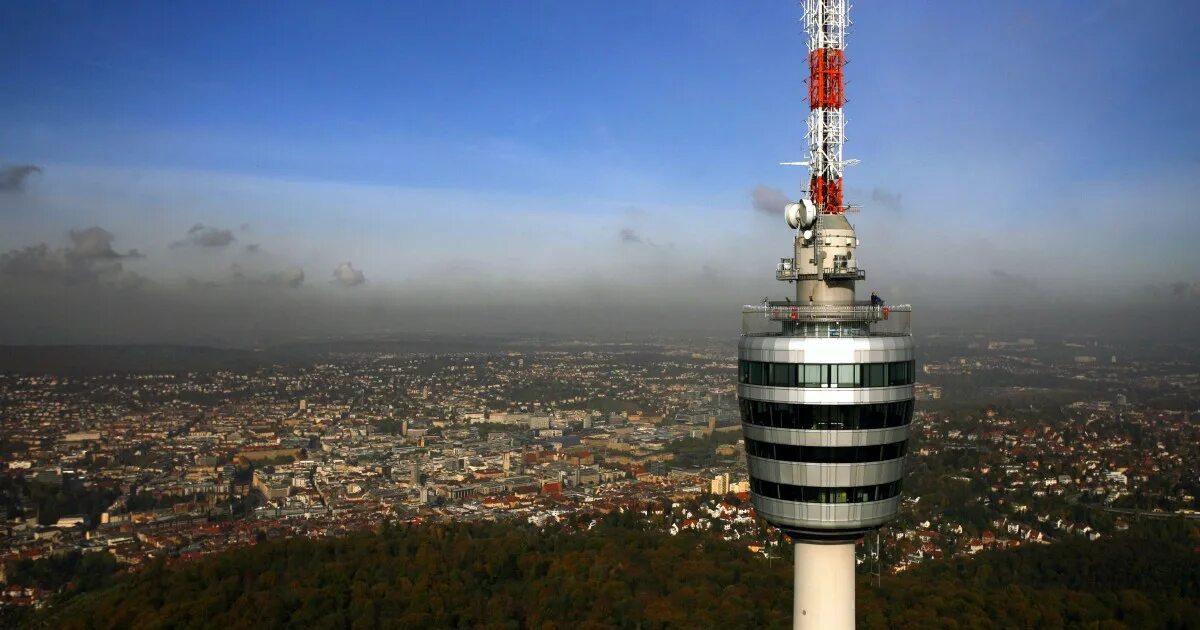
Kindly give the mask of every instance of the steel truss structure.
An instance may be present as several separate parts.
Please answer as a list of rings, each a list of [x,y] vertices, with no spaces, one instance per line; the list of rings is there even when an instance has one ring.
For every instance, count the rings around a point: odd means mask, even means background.
[[[842,111],[845,100],[845,84],[843,71],[845,63],[845,40],[849,25],[848,12],[851,6],[847,0],[804,0],[804,22],[808,40],[810,73],[808,86],[810,109],[807,134],[809,146],[810,198],[822,214],[839,214],[845,212],[842,182],[844,167],[855,162],[843,159],[843,148],[845,137],[845,121]]]

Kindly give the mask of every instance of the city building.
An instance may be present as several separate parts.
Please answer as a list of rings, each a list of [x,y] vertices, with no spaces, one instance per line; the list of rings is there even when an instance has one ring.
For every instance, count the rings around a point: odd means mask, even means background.
[[[717,475],[711,480],[710,489],[711,494],[722,495],[727,494],[730,490],[730,474],[726,472]]]

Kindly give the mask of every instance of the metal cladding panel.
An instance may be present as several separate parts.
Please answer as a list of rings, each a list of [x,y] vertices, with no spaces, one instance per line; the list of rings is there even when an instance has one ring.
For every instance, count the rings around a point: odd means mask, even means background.
[[[836,488],[880,485],[899,480],[903,477],[905,457],[879,462],[840,464],[789,462],[774,460],[747,455],[748,470],[751,477],[762,480],[791,485],[817,487],[832,487]]]
[[[779,444],[811,446],[861,446],[893,443],[907,439],[909,432],[909,425],[883,429],[857,430],[824,429],[812,430],[786,429],[766,427],[743,422],[743,434],[746,438]]]
[[[914,385],[904,385],[885,387],[857,388],[813,388],[764,386],[739,383],[737,387],[737,394],[739,398],[758,401],[818,405],[861,404],[905,401],[914,399]]]
[[[891,518],[898,512],[901,500],[899,496],[879,501],[849,504],[829,504],[796,502],[773,499],[752,493],[752,500],[757,512],[773,525],[788,530],[808,530],[833,532],[849,530],[868,530],[879,526]]]
[[[915,348],[912,338],[907,336],[887,337],[844,337],[836,338],[769,336],[743,336],[739,343],[739,358],[743,360],[762,361],[781,363],[873,363],[915,360]]]

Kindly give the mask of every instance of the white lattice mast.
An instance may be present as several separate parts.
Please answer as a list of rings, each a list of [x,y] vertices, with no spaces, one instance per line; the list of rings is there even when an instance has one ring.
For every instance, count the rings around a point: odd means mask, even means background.
[[[845,122],[842,109],[845,102],[844,78],[843,74],[846,32],[850,24],[848,16],[850,5],[847,0],[804,0],[804,22],[808,40],[810,72],[809,87],[810,114],[808,120],[810,183],[810,198],[822,214],[839,214],[844,212],[842,179],[844,167],[854,161],[843,160],[843,151]]]

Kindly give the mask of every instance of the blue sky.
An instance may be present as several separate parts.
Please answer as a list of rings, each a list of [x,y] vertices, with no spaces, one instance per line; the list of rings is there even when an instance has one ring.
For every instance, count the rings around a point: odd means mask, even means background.
[[[774,155],[798,155],[803,128],[805,67],[796,6],[791,2],[603,3],[127,3],[29,3],[8,5],[2,47],[8,96],[2,102],[6,158],[141,167],[189,168],[246,174],[408,186],[575,193],[594,178],[584,174],[550,177],[523,168],[537,159],[650,175],[667,198],[706,199],[745,192],[737,180],[791,180],[771,166]],[[1071,159],[1055,175],[1075,180],[1142,172],[1196,157],[1197,127],[1190,119],[1200,76],[1192,67],[1200,50],[1193,36],[1200,6],[1185,2],[874,3],[856,5],[849,66],[851,151],[871,164],[908,149],[950,160],[976,149],[966,141],[1003,144],[1018,130],[1037,143],[1071,146]],[[1122,164],[1131,155],[1154,155],[1151,160]]]
[[[349,260],[366,272],[363,291],[436,286],[455,265],[486,269],[482,283],[522,289],[569,286],[581,277],[553,269],[563,257],[586,257],[592,267],[585,277],[618,294],[722,280],[721,299],[783,290],[770,280],[771,261],[789,248],[782,222],[750,209],[750,190],[767,185],[797,196],[805,172],[775,164],[803,157],[805,52],[796,2],[699,2],[85,3],[15,2],[0,8],[0,164],[37,164],[43,170],[0,198],[0,252],[42,243],[64,248],[68,230],[99,226],[114,235],[114,248],[144,253],[122,265],[162,285],[227,283],[231,267],[267,275],[288,267],[306,271],[306,289],[327,291],[333,268]],[[1200,282],[1195,202],[1200,164],[1200,126],[1194,115],[1200,90],[1200,5],[1190,2],[862,2],[855,4],[848,56],[848,156],[863,160],[846,175],[850,199],[865,206],[855,219],[889,289],[918,291],[905,273],[950,277],[968,285],[1009,273],[1042,288],[1101,285],[1112,275],[1128,286]],[[1157,217],[1173,226],[1130,257],[1113,256],[1129,217]],[[196,223],[232,233],[231,246],[171,249]]]

